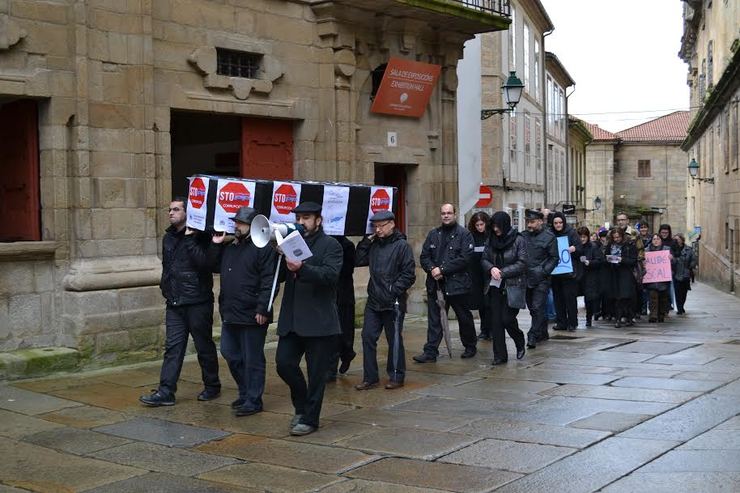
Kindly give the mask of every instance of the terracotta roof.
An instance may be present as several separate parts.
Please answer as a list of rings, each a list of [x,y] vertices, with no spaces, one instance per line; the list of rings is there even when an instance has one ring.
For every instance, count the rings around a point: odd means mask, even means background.
[[[582,120],[585,125],[593,136],[593,141],[600,141],[619,140],[619,136],[604,129],[600,128],[597,124],[593,124]]]
[[[686,139],[689,122],[689,111],[677,111],[639,125],[617,132],[616,135],[626,142],[637,142],[641,141],[662,142],[674,142],[681,143]]]

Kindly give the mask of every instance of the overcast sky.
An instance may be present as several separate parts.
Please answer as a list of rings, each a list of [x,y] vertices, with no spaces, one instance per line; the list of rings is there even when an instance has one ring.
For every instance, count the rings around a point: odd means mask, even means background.
[[[672,0],[541,0],[555,27],[554,33],[545,38],[545,49],[556,54],[576,83],[575,91],[569,99],[569,113],[614,132],[625,129],[679,109],[689,109],[689,90],[686,84],[687,66],[677,55],[682,34],[682,17],[683,1]]]

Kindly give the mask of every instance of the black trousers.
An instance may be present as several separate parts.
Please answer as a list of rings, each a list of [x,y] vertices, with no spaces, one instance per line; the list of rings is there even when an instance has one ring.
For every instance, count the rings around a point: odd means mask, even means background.
[[[634,316],[634,305],[633,298],[619,298],[614,300],[615,308],[615,316],[617,321],[621,321],[622,319],[626,319],[626,321],[630,321]]]
[[[579,284],[575,278],[567,278],[562,275],[553,276],[551,281],[552,285],[553,297],[556,314],[556,323],[559,328],[576,328],[578,325],[577,297]]]
[[[337,304],[340,325],[342,333],[337,339],[337,345],[329,372],[331,376],[336,376],[340,360],[350,360],[354,358],[356,354],[353,348],[355,335],[354,319],[355,313],[355,304]]]
[[[495,287],[491,287],[488,294],[491,311],[492,324],[491,333],[493,341],[493,353],[495,361],[504,361],[508,360],[508,353],[505,338],[505,330],[514,341],[517,349],[523,348],[525,343],[524,333],[519,329],[517,318],[519,309],[509,307],[503,290]]]
[[[337,335],[314,337],[303,337],[291,332],[279,338],[276,354],[276,361],[277,373],[290,388],[291,398],[296,414],[304,415],[300,422],[318,428],[320,414],[327,377],[337,342]],[[308,383],[300,367],[300,362],[305,354],[308,377]]]
[[[238,386],[239,398],[244,400],[246,407],[262,410],[263,406],[262,397],[265,386],[266,362],[264,351],[265,338],[268,326],[228,324],[222,324],[221,340],[221,352],[227,363],[232,376]]]
[[[165,319],[166,331],[165,351],[160,376],[159,390],[165,394],[172,395],[176,393],[178,381],[187,347],[188,335],[192,336],[201,370],[203,383],[207,390],[220,391],[221,385],[218,374],[218,357],[216,347],[212,336],[213,314],[213,302],[209,302],[180,306],[167,306]]]
[[[546,309],[548,294],[551,285],[547,282],[543,282],[532,288],[528,287],[526,293],[526,301],[532,320],[530,329],[527,335],[528,341],[535,343],[549,338],[547,323]]]
[[[592,321],[594,315],[599,313],[601,304],[601,299],[599,298],[591,299],[585,298],[586,314],[587,321],[590,322]]]
[[[678,311],[684,312],[684,307],[687,297],[688,290],[690,289],[690,279],[687,279],[683,281],[674,280],[674,285],[677,308],[677,312]]]
[[[362,333],[364,382],[375,383],[379,381],[379,373],[377,359],[377,343],[381,333],[384,329],[389,349],[386,364],[386,371],[390,380],[400,383],[404,382],[406,366],[405,361],[405,353],[402,335],[404,313],[398,310],[398,320],[396,320],[396,310],[377,311],[366,307],[364,314],[364,320]],[[398,325],[398,333],[395,332]]]
[[[472,311],[468,307],[465,295],[445,296],[447,311],[451,307],[455,313],[458,321],[461,342],[466,350],[476,351],[477,339]],[[427,341],[424,347],[424,353],[436,357],[439,353],[439,346],[444,336],[441,321],[440,307],[437,303],[436,292],[427,292],[428,300],[428,322]]]
[[[482,304],[481,308],[479,309],[480,325],[480,334],[491,336],[492,319],[490,303],[490,299],[488,295],[483,295]]]

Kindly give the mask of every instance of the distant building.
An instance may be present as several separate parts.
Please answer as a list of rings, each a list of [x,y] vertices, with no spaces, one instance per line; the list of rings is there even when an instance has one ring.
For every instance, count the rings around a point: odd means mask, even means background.
[[[574,86],[575,82],[555,54],[550,52],[546,52],[546,82],[545,86],[546,112],[546,135],[547,149],[546,153],[547,165],[545,169],[545,202],[548,207],[560,210],[562,204],[572,202],[572,197],[569,184],[573,178],[570,159],[567,152],[569,132],[568,123],[567,91],[569,87]]]
[[[575,222],[578,224],[585,224],[586,215],[593,207],[593,201],[587,203],[586,196],[587,175],[586,160],[587,146],[591,143],[593,137],[585,123],[581,120],[573,117],[569,117],[568,122],[568,190],[569,190],[567,199],[570,204],[575,206]]]
[[[687,136],[681,146],[688,154],[687,161],[693,159],[698,167],[696,179],[689,179],[687,186],[688,206],[687,229],[701,231],[699,277],[729,291],[738,292],[737,284],[740,279],[740,147],[739,111],[740,93],[740,38],[738,28],[740,16],[740,0],[693,0],[684,2],[684,28],[679,56],[688,66],[687,82],[690,88],[691,119]]]

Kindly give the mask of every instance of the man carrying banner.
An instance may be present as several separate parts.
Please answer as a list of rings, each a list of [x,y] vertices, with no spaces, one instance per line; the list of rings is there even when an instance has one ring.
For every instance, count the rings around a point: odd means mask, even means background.
[[[343,261],[342,248],[336,240],[325,234],[322,228],[321,205],[313,202],[303,202],[291,211],[296,215],[296,222],[303,226],[305,242],[313,255],[303,261],[286,260],[282,273],[285,277],[284,291],[277,329],[279,340],[276,355],[277,372],[290,388],[292,402],[296,413],[291,422],[291,435],[302,436],[316,431],[319,426],[319,419],[327,377],[337,345],[337,336],[341,334],[336,303],[336,288]],[[300,367],[300,362],[305,354],[308,376],[308,383]]]
[[[186,199],[177,196],[169,205],[169,225],[162,240],[162,272],[160,288],[166,301],[166,333],[165,350],[158,389],[138,398],[143,404],[153,407],[174,405],[177,385],[187,347],[188,335],[192,336],[197,353],[205,389],[198,395],[198,401],[207,401],[217,398],[220,394],[221,385],[218,374],[218,356],[212,336],[213,314],[213,277],[207,256],[210,240],[207,235],[186,227]]]
[[[527,231],[522,233],[527,245],[527,288],[526,299],[532,320],[530,329],[527,336],[527,347],[531,349],[536,347],[537,342],[549,339],[547,327],[546,308],[547,299],[550,286],[550,275],[559,262],[559,258],[556,238],[548,229],[544,228],[544,213],[533,209],[526,209],[525,214]]]
[[[443,337],[443,332],[440,307],[437,303],[437,290],[441,290],[448,307],[452,307],[457,317],[461,341],[465,349],[461,357],[468,358],[475,356],[477,340],[472,312],[468,307],[467,299],[472,283],[468,268],[469,258],[475,249],[471,233],[465,228],[457,224],[454,205],[448,203],[441,206],[440,212],[442,225],[429,232],[422,249],[420,260],[421,266],[427,274],[426,283],[428,311],[428,324],[427,341],[422,354],[413,357],[414,361],[420,363],[435,362],[439,353],[439,345]]]
[[[405,354],[402,336],[403,319],[406,311],[407,292],[415,281],[415,264],[412,250],[404,234],[395,229],[395,215],[390,211],[379,211],[370,218],[375,231],[373,235],[364,238],[357,246],[356,266],[369,266],[370,276],[368,283],[368,300],[365,308],[362,334],[363,348],[363,381],[354,387],[358,390],[368,390],[377,386],[379,379],[377,359],[377,343],[381,332],[384,328],[389,347],[386,368],[389,379],[385,389],[395,389],[403,386],[405,374]]]

